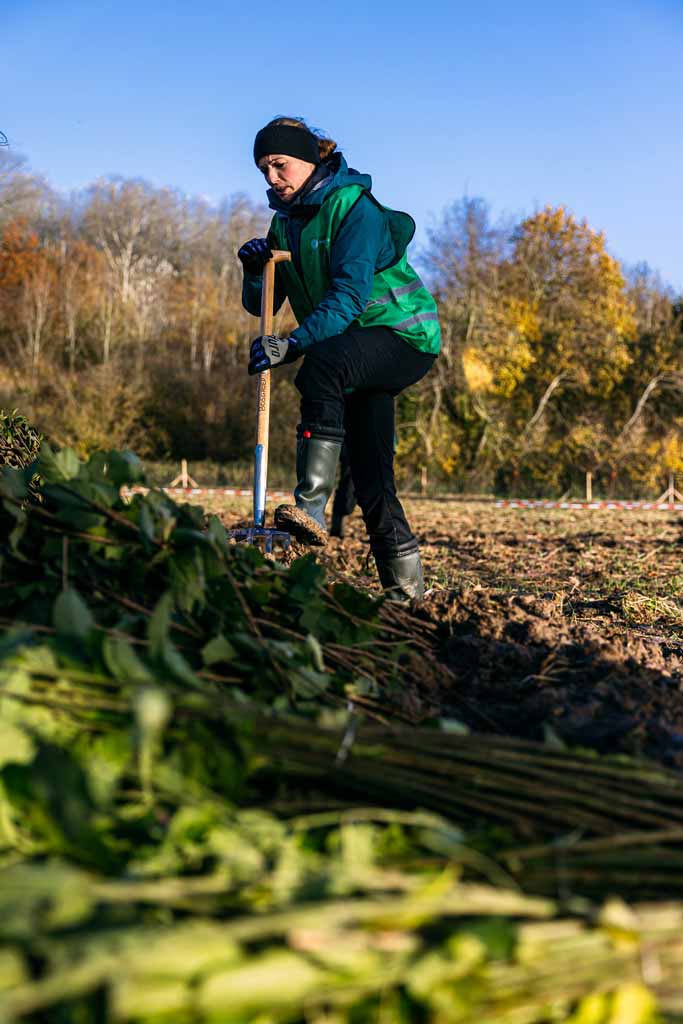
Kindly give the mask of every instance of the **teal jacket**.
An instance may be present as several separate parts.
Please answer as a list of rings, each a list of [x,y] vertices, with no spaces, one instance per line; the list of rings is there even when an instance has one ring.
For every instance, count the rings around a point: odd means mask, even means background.
[[[291,334],[304,349],[315,343],[342,332],[367,309],[373,287],[376,273],[393,265],[401,255],[396,249],[390,228],[389,213],[369,195],[363,194],[347,213],[335,236],[330,255],[329,273],[330,283],[322,299]],[[319,211],[322,204],[337,190],[349,185],[359,186],[369,192],[372,185],[371,177],[348,168],[342,155],[336,152],[314,175],[305,193],[290,204],[283,202],[269,189],[268,196],[282,235],[282,226],[284,222],[287,247],[292,254],[294,265],[301,273],[299,246],[302,229]],[[260,313],[261,277],[245,273],[242,298],[244,307],[255,316]],[[281,263],[276,269],[275,292],[275,309],[279,309],[287,295]],[[414,232],[414,221],[403,214],[412,226],[410,238]],[[275,239],[272,230],[268,238],[274,248]]]

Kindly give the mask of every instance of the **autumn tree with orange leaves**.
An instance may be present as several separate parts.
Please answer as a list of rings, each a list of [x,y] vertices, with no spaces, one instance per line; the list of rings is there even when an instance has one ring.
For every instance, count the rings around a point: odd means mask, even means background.
[[[41,245],[37,234],[30,229],[24,220],[7,224],[0,237],[0,308],[4,324],[16,348],[16,356],[34,373],[44,353],[44,348],[54,340],[50,328],[56,312],[57,255],[54,246]]]
[[[430,234],[421,264],[439,304],[444,348],[431,373],[399,399],[398,468],[408,484],[426,481],[451,489],[487,489],[546,494],[566,491],[587,469],[596,474],[605,488],[659,489],[665,474],[683,467],[683,305],[645,265],[626,271],[608,251],[604,236],[562,206],[544,208],[516,223],[494,219],[481,198],[466,197],[453,204]],[[57,200],[43,180],[30,174],[24,161],[0,152],[0,402],[24,412],[56,442],[74,444],[85,453],[110,438],[155,458],[245,460],[253,436],[253,383],[244,372],[250,342],[259,325],[241,306],[242,270],[235,253],[244,239],[265,234],[269,212],[237,195],[218,206],[137,180],[109,179],[97,182],[70,203]],[[273,463],[285,455],[299,412],[289,366],[273,378]],[[284,334],[294,325],[287,307],[277,320]]]
[[[638,352],[644,329],[637,302],[618,261],[607,252],[604,236],[560,207],[549,207],[523,220],[512,232],[490,222],[486,206],[479,200],[465,200],[448,211],[440,230],[432,233],[428,261],[437,290],[445,340],[439,371],[424,383],[422,401],[406,400],[418,429],[422,410],[422,451],[427,415],[431,447],[445,472],[462,482],[507,487],[549,485],[555,491],[571,482],[571,471],[608,469],[611,475],[633,461],[628,425],[646,382],[641,380],[642,355]],[[680,319],[673,314],[672,298],[656,288],[657,300],[649,292],[658,341],[658,360],[651,360],[651,373],[680,357]],[[673,378],[656,378],[663,388]],[[412,431],[413,451],[419,431]]]

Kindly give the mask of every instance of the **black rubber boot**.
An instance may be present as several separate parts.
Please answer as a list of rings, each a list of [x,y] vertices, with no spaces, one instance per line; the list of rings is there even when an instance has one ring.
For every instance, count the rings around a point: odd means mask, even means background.
[[[424,585],[422,564],[419,551],[414,542],[410,542],[409,550],[399,550],[390,557],[375,557],[380,581],[390,600],[407,603],[412,600],[421,600],[424,595]]]
[[[298,482],[294,492],[296,505],[281,505],[275,511],[274,519],[277,528],[287,532],[300,542],[316,546],[324,546],[329,536],[324,515],[325,506],[334,487],[342,441],[305,435],[298,436],[296,463]]]

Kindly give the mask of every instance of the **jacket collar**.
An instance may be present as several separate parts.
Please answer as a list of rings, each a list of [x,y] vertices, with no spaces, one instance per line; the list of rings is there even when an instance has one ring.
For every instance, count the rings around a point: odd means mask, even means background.
[[[369,175],[362,174],[348,166],[341,152],[334,152],[330,158],[319,165],[297,195],[288,202],[282,201],[272,189],[268,189],[267,194],[270,208],[285,217],[304,218],[311,217],[330,193],[345,185],[360,184],[369,190],[372,186],[372,181]]]

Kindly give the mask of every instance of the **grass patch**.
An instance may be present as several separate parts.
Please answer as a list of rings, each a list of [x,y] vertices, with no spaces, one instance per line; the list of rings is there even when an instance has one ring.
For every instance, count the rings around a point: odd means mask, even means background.
[[[643,594],[632,590],[623,595],[621,603],[622,613],[629,624],[661,625],[683,627],[683,610],[675,600],[663,596]]]

